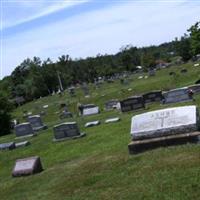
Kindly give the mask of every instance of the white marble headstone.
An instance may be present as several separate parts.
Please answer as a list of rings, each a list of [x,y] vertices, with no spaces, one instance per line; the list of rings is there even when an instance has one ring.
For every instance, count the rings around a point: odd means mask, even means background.
[[[83,114],[84,116],[89,115],[98,114],[99,112],[99,108],[97,105],[96,107],[88,108],[84,108],[83,110]]]
[[[131,130],[131,134],[133,139],[139,139],[152,138],[162,136],[171,135],[189,132],[195,131],[198,129],[198,125],[199,119],[196,106],[185,106],[181,107],[177,107],[154,111],[138,115],[132,117]]]

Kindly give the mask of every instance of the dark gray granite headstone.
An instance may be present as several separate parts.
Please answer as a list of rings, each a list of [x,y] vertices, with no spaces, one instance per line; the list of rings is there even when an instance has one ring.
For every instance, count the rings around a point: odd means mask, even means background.
[[[119,102],[119,100],[115,99],[114,99],[107,101],[105,104],[105,109],[107,110],[111,110],[117,107],[117,105]]]
[[[142,96],[135,96],[128,98],[122,101],[120,101],[120,105],[121,109],[122,112],[126,112],[140,109],[144,109],[145,107],[145,105],[144,100]]]
[[[35,116],[30,116],[29,115],[28,120],[32,127],[34,131],[38,131],[46,129],[47,127],[48,126],[44,125],[41,119],[40,115],[33,115]]]
[[[66,139],[75,138],[81,137],[85,135],[84,133],[80,133],[80,131],[76,122],[67,122],[65,123],[64,123],[54,126],[53,130],[54,132],[54,139],[55,137],[54,141],[61,141]]]
[[[163,98],[162,91],[152,91],[144,94],[143,93],[143,98],[145,103],[160,102],[162,101],[164,97]]]
[[[149,112],[143,114],[137,115],[132,117],[131,131],[132,139],[135,140],[139,140],[159,137],[178,134],[185,133],[193,132],[199,130],[199,116],[198,111],[196,106],[181,106],[183,107],[178,107],[165,109]]]
[[[187,101],[192,100],[192,99],[189,94],[188,88],[186,87],[184,88],[180,88],[168,91],[169,92],[163,92],[164,99],[164,103],[174,103]]]
[[[15,132],[17,137],[32,136],[34,135],[34,132],[32,127],[30,123],[26,122],[28,123],[25,123],[19,124],[15,126]]]
[[[16,161],[12,174],[13,177],[25,176],[30,175],[41,172],[43,170],[42,165],[40,159],[41,158],[37,156],[35,157],[31,157],[23,159],[19,159],[17,160]]]
[[[4,143],[0,144],[0,150],[11,150],[16,148],[14,147],[16,147],[14,142],[10,142],[8,143]]]

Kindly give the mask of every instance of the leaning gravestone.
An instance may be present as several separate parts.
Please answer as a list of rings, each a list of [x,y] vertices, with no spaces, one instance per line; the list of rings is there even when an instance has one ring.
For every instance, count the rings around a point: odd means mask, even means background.
[[[162,101],[164,97],[163,98],[162,91],[152,91],[144,94],[143,93],[143,98],[145,103],[160,102]]]
[[[12,174],[13,177],[25,176],[30,175],[41,172],[42,171],[43,171],[42,165],[40,159],[41,158],[37,156],[35,157],[31,157],[23,159],[16,160],[16,161]]]
[[[132,96],[134,97],[130,97],[124,100],[120,101],[120,105],[121,109],[122,112],[126,112],[135,110],[140,109],[144,109],[145,107],[144,100],[142,96]]]
[[[107,101],[105,104],[105,109],[107,110],[111,110],[116,108],[118,103],[119,103],[119,100],[115,99],[114,99]]]
[[[85,116],[97,114],[99,114],[100,110],[99,112],[99,107],[93,104],[86,104],[88,105],[83,105],[82,115]]]
[[[54,140],[52,141],[61,141],[69,139],[74,139],[82,137],[86,135],[85,133],[80,133],[80,131],[76,122],[66,122],[68,123],[64,123],[54,126],[53,130],[54,132]]]
[[[16,148],[16,147],[14,142],[10,142],[8,143],[4,143],[0,144],[0,150],[11,150]]]
[[[169,92],[163,92],[164,99],[164,103],[174,103],[187,101],[192,100],[192,99],[189,94],[188,89],[187,87],[183,87],[185,88],[180,88],[168,91]]]
[[[182,107],[177,107],[154,111],[138,115],[132,117],[131,130],[132,141],[129,145],[129,149],[130,153],[134,153],[161,146],[165,146],[184,143],[197,141],[200,134],[200,132],[196,132],[199,130],[199,114],[196,106],[184,106]]]
[[[42,130],[47,129],[47,126],[43,124],[42,120],[41,119],[40,115],[36,115],[32,116],[29,116],[28,119],[29,123],[30,123],[34,131],[38,131]]]
[[[90,122],[87,122],[85,125],[85,127],[89,127],[96,126],[100,124],[100,121],[94,121]]]
[[[26,122],[28,123],[23,123],[19,124],[14,127],[15,128],[15,132],[17,137],[27,137],[34,136],[35,134],[32,127],[30,123]]]

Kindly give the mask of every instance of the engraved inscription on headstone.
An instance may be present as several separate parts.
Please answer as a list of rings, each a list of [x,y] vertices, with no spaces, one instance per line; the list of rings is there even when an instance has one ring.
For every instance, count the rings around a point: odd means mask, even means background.
[[[138,115],[132,117],[131,132],[131,133],[133,140],[144,139],[176,134],[185,133],[198,130],[199,128],[199,117],[198,112],[196,106],[184,106],[182,107],[171,108],[160,110],[154,111]]]
[[[39,157],[37,156],[35,157],[31,157],[23,159],[20,159],[16,161],[12,174],[13,177],[24,176],[33,174],[41,172],[43,170],[41,162]]]
[[[143,94],[144,101],[145,103],[158,102],[162,101],[163,97],[164,98],[162,94],[162,91],[153,91],[151,92],[150,92]]]
[[[135,110],[145,108],[144,100],[142,96],[135,96],[131,97],[122,101],[120,101],[121,111],[124,112]]]
[[[188,88],[186,87],[184,88],[180,88],[168,91],[169,92],[165,92],[163,93],[164,99],[164,103],[173,103],[187,101],[192,100],[191,96],[189,95]]]
[[[15,128],[15,132],[17,137],[27,136],[31,136],[35,134],[34,133],[32,127],[30,123],[21,123],[23,124],[19,124],[14,127]]]
[[[54,141],[60,141],[71,138],[77,138],[85,136],[85,133],[80,133],[80,131],[76,122],[66,122],[68,123],[64,123],[54,126],[53,130],[54,132]]]
[[[32,127],[34,131],[37,131],[42,130],[47,128],[47,126],[43,124],[42,120],[41,119],[40,115],[33,115],[35,116],[30,116],[29,115],[28,120]]]

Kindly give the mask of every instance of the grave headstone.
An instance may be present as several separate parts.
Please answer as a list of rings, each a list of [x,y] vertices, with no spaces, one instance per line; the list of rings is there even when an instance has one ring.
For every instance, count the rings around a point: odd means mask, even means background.
[[[12,172],[12,176],[14,177],[18,177],[23,176],[32,175],[36,173],[38,173],[44,170],[43,169],[41,162],[40,157],[36,156],[35,157],[31,157],[23,159],[20,159],[16,160],[16,162],[14,168]]]
[[[43,108],[46,109],[50,106],[48,105],[44,105]]]
[[[40,116],[41,115],[33,115],[35,116],[30,116],[29,115],[28,120],[32,127],[34,131],[38,131],[42,130],[47,129],[47,126],[43,124],[42,120]]]
[[[165,109],[149,112],[143,114],[137,115],[132,117],[131,130],[131,134],[133,142],[129,144],[129,150],[131,154],[135,152],[160,146],[167,146],[167,145],[184,143],[193,141],[193,142],[198,140],[198,136],[200,132],[196,132],[199,130],[199,114],[196,106],[181,106],[183,107],[178,107]]]
[[[82,115],[85,116],[97,114],[99,114],[100,110],[99,112],[99,107],[93,104],[86,104],[88,105],[83,105]]]
[[[54,132],[54,141],[62,141],[68,139],[72,139],[79,138],[85,136],[85,133],[80,133],[80,131],[76,122],[67,122],[65,123],[64,123],[54,126],[53,130]]]
[[[155,76],[156,72],[154,69],[150,69],[148,72],[148,75],[151,76]]]
[[[64,110],[60,115],[60,119],[68,118],[72,118],[73,116],[71,112],[68,112]]]
[[[174,103],[187,101],[192,100],[192,98],[189,94],[189,91],[187,87],[183,88],[180,88],[168,91],[169,92],[163,92],[164,99],[164,103]]]
[[[105,109],[108,110],[116,109],[116,107],[119,102],[119,100],[115,99],[114,99],[107,101],[105,104]]]
[[[89,127],[96,126],[100,124],[100,121],[94,121],[90,122],[87,122],[85,125],[85,127]]]
[[[162,91],[152,91],[144,94],[143,93],[143,98],[145,103],[160,102],[162,101],[164,97],[163,98]]]
[[[0,144],[0,150],[11,150],[16,148],[16,147],[14,142],[10,142],[8,143],[4,143]]]
[[[19,124],[14,127],[16,135],[16,137],[27,137],[35,135],[35,134],[32,127],[30,123],[26,122],[28,123],[23,123]]]
[[[84,96],[89,96],[89,88],[87,84],[85,82],[82,86],[82,91],[83,89]]]
[[[144,109],[145,107],[145,105],[144,100],[142,96],[132,96],[134,97],[130,97],[124,100],[120,101],[120,105],[121,109],[122,112],[126,112],[140,109]]]
[[[120,118],[118,117],[114,118],[110,118],[105,120],[105,123],[112,123],[120,121]]]

